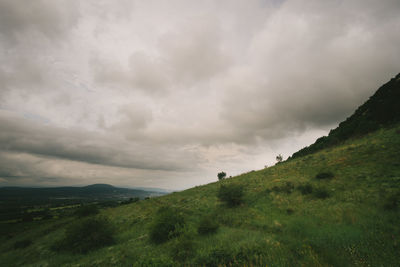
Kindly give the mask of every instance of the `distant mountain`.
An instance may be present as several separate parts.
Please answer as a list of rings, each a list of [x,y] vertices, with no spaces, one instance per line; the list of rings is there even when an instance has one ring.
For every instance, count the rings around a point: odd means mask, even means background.
[[[132,190],[131,189],[123,188],[118,188],[108,184],[92,184],[94,185],[90,185],[82,187],[81,188],[81,193],[88,194],[93,194],[91,193],[99,194],[99,193],[103,194],[119,192],[122,190],[124,191],[128,190]],[[142,193],[141,190],[134,190],[136,191],[131,191],[137,193]]]
[[[106,184],[95,184],[81,187],[65,187],[43,188],[10,187],[6,187],[0,188],[0,201],[24,200],[22,201],[30,200],[34,202],[39,202],[48,201],[56,199],[97,200],[111,200],[132,198],[136,197],[143,198],[163,195],[166,193],[142,190],[116,187]]]
[[[82,187],[84,189],[93,189],[106,190],[110,190],[111,188],[111,190],[115,188],[114,186],[107,184],[94,184],[90,185]]]
[[[377,90],[375,94],[369,98],[366,102],[357,109],[354,114],[349,117],[344,121],[340,123],[338,127],[330,131],[329,135],[317,139],[315,143],[294,153],[291,158],[295,158],[310,154],[325,148],[339,144],[350,138],[361,136],[383,127],[388,127],[400,121],[400,73],[394,78],[392,79]]]
[[[146,187],[132,187],[131,189],[141,190],[155,192],[166,193],[164,194],[170,193],[176,190],[169,190],[160,188]]]

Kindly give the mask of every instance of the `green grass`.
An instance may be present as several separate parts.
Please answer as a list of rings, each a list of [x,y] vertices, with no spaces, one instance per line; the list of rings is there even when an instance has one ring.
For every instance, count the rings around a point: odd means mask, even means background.
[[[77,254],[70,252],[56,252],[51,249],[53,245],[63,238],[65,230],[76,218],[53,219],[43,222],[32,222],[12,224],[2,224],[0,243],[0,261],[3,266],[197,266],[351,266],[397,266],[400,261],[400,210],[398,197],[400,190],[400,126],[387,130],[381,130],[356,140],[349,140],[342,145],[281,163],[276,166],[161,197],[101,210],[99,215],[108,217],[116,231],[114,244],[91,251],[86,254]],[[180,227],[181,233],[161,244],[151,242],[149,234],[158,210],[167,206],[179,211],[185,220],[185,225]],[[221,184],[234,184],[243,187],[243,203],[237,206],[230,207],[219,201],[217,195]],[[218,230],[205,235],[199,234],[197,230],[204,217],[215,221]],[[329,197],[321,198],[315,195],[316,191],[323,188],[328,193]],[[315,178],[319,173],[332,173],[328,180]],[[312,192],[303,194],[301,188],[312,186]],[[25,240],[32,240],[25,246],[17,246]]]

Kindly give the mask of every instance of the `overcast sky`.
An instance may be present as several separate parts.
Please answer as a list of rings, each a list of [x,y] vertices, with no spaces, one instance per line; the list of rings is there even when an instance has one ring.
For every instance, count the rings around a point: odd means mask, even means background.
[[[226,171],[229,176],[275,164],[275,156],[280,153],[286,158],[299,149],[312,143],[348,116],[383,84],[400,72],[400,0],[286,0],[242,0],[188,1],[125,0],[101,1],[40,0],[30,1],[0,0],[0,185],[49,186],[107,183],[119,186],[143,186],[178,190],[215,181],[219,171]]]

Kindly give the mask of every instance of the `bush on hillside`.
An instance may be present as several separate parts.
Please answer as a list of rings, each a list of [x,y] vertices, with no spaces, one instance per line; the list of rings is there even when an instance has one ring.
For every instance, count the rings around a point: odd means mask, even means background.
[[[284,184],[280,186],[275,186],[271,189],[276,193],[285,193],[290,194],[292,193],[294,189],[294,185],[293,183],[288,181]]]
[[[95,215],[99,213],[99,210],[97,206],[95,205],[82,205],[76,210],[75,215],[79,217],[86,217],[91,215]]]
[[[331,196],[330,195],[330,194],[328,190],[324,188],[320,187],[320,188],[315,189],[313,193],[313,196],[319,199],[325,199]]]
[[[311,194],[313,192],[313,188],[311,184],[307,183],[308,184],[300,185],[296,188],[304,195]]]
[[[394,194],[390,195],[385,199],[384,208],[386,210],[397,210],[400,204],[400,193],[396,193],[398,194]]]
[[[189,259],[195,255],[195,234],[193,230],[186,228],[188,227],[184,227],[176,230],[179,232],[179,237],[175,239],[172,243],[171,247],[171,251],[172,257],[176,260],[181,262],[185,262],[188,258]]]
[[[114,241],[113,235],[114,231],[114,227],[112,225],[109,220],[103,217],[90,217],[85,219],[77,221],[69,226],[66,230],[65,237],[53,248],[60,250],[66,250],[71,251],[77,253],[86,253],[92,250],[108,245],[112,244]]]
[[[237,184],[230,184],[228,185],[221,185],[218,192],[218,197],[221,201],[226,203],[227,205],[232,207],[240,205],[243,201],[243,196],[244,192],[243,191],[243,187]]]
[[[291,208],[287,208],[289,209],[286,209],[287,214],[290,215],[294,213],[294,210]]]
[[[209,217],[205,217],[201,220],[197,230],[200,235],[205,235],[214,233],[218,230],[219,226],[217,222],[212,218],[208,216]]]
[[[334,174],[333,173],[328,171],[329,172],[322,172],[318,173],[315,177],[317,179],[330,179],[334,177]]]
[[[156,215],[150,227],[149,235],[151,240],[155,243],[162,243],[167,241],[179,235],[178,229],[184,226],[184,218],[178,210],[170,207],[161,207],[156,213]]]
[[[18,241],[14,243],[14,249],[21,249],[25,248],[29,246],[33,243],[31,239],[24,239],[19,241]]]

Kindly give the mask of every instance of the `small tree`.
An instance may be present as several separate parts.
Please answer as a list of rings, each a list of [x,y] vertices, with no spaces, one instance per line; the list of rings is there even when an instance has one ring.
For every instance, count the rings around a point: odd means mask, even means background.
[[[220,172],[220,174],[219,172],[217,176],[219,181],[220,180],[221,180],[225,178],[226,177],[226,173],[224,172]]]
[[[282,162],[283,158],[281,154],[280,153],[277,157],[276,155],[276,160],[278,163]]]

